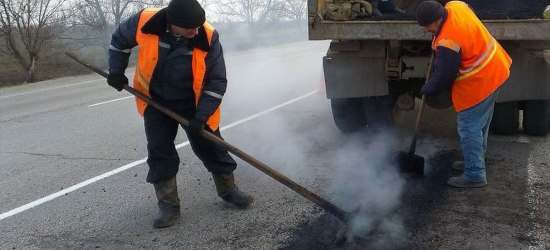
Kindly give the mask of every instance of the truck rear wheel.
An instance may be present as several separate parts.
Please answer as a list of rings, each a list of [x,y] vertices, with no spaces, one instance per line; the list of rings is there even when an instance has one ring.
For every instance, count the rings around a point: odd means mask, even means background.
[[[518,102],[505,102],[503,103],[497,103],[496,102],[492,119],[490,126],[490,132],[497,135],[510,135],[518,133],[519,125],[519,113]]]
[[[367,97],[363,99],[363,105],[365,113],[366,121],[369,127],[376,130],[391,127],[394,125],[393,113],[395,102],[394,98],[392,98],[390,94],[389,96]]]
[[[531,100],[524,102],[523,113],[523,123],[524,133],[528,135],[537,136],[544,136],[550,134],[550,100]]]
[[[363,107],[362,98],[345,98],[343,99],[331,99],[331,105],[333,117],[336,125],[341,131],[346,132],[353,132],[357,131],[366,126],[366,121]]]

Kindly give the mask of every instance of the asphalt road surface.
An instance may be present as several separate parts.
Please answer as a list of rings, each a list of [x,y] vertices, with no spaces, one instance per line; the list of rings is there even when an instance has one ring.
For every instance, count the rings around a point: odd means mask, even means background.
[[[177,177],[182,205],[182,218],[171,228],[153,229],[152,220],[157,211],[153,186],[145,182],[147,153],[142,119],[136,112],[134,100],[128,93],[114,91],[100,76],[92,74],[0,89],[0,249],[550,249],[550,137],[490,136],[486,159],[489,185],[481,189],[456,189],[446,186],[446,178],[460,173],[450,169],[452,162],[461,159],[454,110],[426,110],[416,153],[427,158],[426,177],[418,179],[401,174],[396,170],[396,152],[408,150],[416,111],[401,114],[395,129],[375,134],[367,130],[351,134],[343,134],[335,127],[321,81],[321,59],[328,46],[328,42],[304,42],[265,49],[226,55],[229,84],[222,106],[222,134],[225,140],[347,211],[357,211],[350,241],[340,247],[334,243],[343,226],[337,219],[306,199],[237,158],[236,180],[240,188],[256,198],[250,209],[239,210],[227,205],[217,197],[211,176],[192,152],[181,129],[176,141],[182,163]]]

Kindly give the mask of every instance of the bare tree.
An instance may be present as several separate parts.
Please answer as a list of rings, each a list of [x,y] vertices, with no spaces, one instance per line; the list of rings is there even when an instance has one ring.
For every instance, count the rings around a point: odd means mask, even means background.
[[[230,21],[244,21],[248,27],[250,36],[255,45],[258,41],[258,32],[276,15],[272,15],[279,11],[283,7],[281,0],[215,0],[216,8],[215,13],[224,18]]]
[[[74,18],[74,26],[77,30],[81,30],[84,25],[87,32],[79,35],[79,37],[71,37],[71,39],[79,41],[82,47],[89,46],[102,46],[107,56],[110,42],[111,35],[120,23],[143,8],[152,7],[163,7],[167,6],[170,0],[155,0],[151,1],[135,0],[82,0],[74,3],[74,8],[77,12]],[[209,0],[201,0],[201,5],[206,8],[209,4]]]
[[[292,21],[293,21],[300,32],[304,32],[307,26],[306,22],[307,10],[307,0],[284,0],[283,5],[282,12],[282,16],[283,16]]]
[[[5,42],[5,46],[0,48],[0,52],[10,55],[17,59],[26,72],[25,78],[27,82],[35,82],[35,74],[36,64],[40,57],[43,48],[50,43],[62,32],[66,17],[65,12],[66,0],[0,0],[0,32],[4,38]]]
[[[137,5],[139,10],[140,9],[150,7],[155,7],[160,8],[167,7],[170,1],[171,0],[149,0],[147,1],[142,1]],[[206,11],[206,20],[210,20],[211,18],[211,14],[210,9],[212,6],[212,0],[197,0],[205,11]]]
[[[144,8],[147,7],[165,7],[169,4],[170,0],[152,0],[148,1],[142,1],[140,6]],[[206,9],[211,5],[210,2],[210,0],[198,0],[198,1],[203,8]]]
[[[137,11],[137,6],[140,2],[137,0],[82,0],[74,2],[73,7],[76,13],[73,17],[72,34],[69,38],[78,41],[82,47],[93,46],[101,46],[107,55],[111,36],[111,35],[116,27],[125,19]],[[73,31],[81,31],[86,31],[77,33]]]

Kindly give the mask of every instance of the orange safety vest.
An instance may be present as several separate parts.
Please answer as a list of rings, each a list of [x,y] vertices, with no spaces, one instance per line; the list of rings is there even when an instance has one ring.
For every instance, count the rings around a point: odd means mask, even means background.
[[[454,107],[457,112],[467,109],[481,102],[503,84],[510,74],[510,68],[512,61],[508,54],[492,36],[475,14],[466,3],[459,1],[450,1],[445,5],[448,15],[437,37],[434,37],[432,44],[433,51],[437,54],[437,47],[440,43],[446,43],[449,39],[459,45],[461,51],[461,62],[459,68],[459,72],[452,86],[452,99]]]
[[[139,46],[139,51],[137,64],[133,81],[133,85],[136,90],[150,97],[149,90],[150,81],[157,63],[158,57],[158,52],[159,36],[151,34],[145,34],[141,32],[141,28],[150,20],[150,18],[160,10],[159,8],[148,8],[144,10],[140,16],[136,36],[136,40]],[[205,59],[208,52],[195,48],[193,50],[192,62],[193,82],[193,88],[195,95],[196,106],[197,106],[202,93],[204,76],[206,71],[206,66]],[[213,131],[218,130],[220,118],[220,107],[218,107],[214,113],[207,120],[207,124]],[[215,28],[206,21],[203,25],[207,35],[209,45]],[[138,112],[142,117],[147,103],[136,96],[136,101]]]

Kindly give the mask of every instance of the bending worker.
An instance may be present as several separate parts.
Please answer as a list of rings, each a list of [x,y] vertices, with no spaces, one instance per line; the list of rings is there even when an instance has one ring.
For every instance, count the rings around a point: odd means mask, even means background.
[[[220,106],[227,84],[225,63],[218,33],[205,19],[205,12],[196,0],[172,0],[167,8],[159,9],[148,8],[141,11],[119,25],[112,37],[110,48],[108,84],[119,91],[129,82],[124,73],[128,65],[131,48],[139,45],[139,54],[133,82],[134,88],[157,102],[189,120],[189,127],[184,128],[193,151],[212,175],[219,198],[240,208],[247,208],[253,200],[251,196],[239,190],[235,184],[233,172],[236,168],[236,163],[226,150],[202,137],[203,128],[221,137],[219,129]],[[148,152],[147,163],[149,167],[146,181],[153,184],[158,201],[159,213],[152,225],[157,228],[172,226],[180,216],[180,201],[178,196],[176,178],[180,161],[174,142],[178,129],[178,122],[136,97],[138,112],[143,116]]]
[[[427,1],[420,4],[416,12],[417,20],[424,30],[433,34],[432,49],[436,56],[432,75],[420,92],[426,95],[433,95],[451,87],[452,102],[457,113],[457,124],[464,162],[454,162],[453,168],[465,170],[461,176],[449,178],[448,185],[455,187],[484,187],[487,183],[484,156],[486,151],[488,132],[496,100],[499,92],[499,88],[509,76],[512,60],[506,52],[488,31],[472,10],[466,3],[459,1],[449,1],[444,7],[436,1]]]

